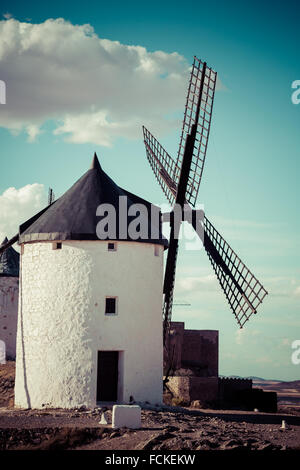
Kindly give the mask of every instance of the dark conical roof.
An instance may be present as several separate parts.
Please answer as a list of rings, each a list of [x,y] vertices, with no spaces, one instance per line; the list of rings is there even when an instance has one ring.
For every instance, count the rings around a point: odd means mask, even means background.
[[[12,246],[8,248],[5,251],[0,254],[0,276],[14,277],[18,277],[19,275],[19,254]],[[2,246],[8,242],[7,236],[3,241],[0,246]]]
[[[113,240],[129,240],[143,242],[163,244],[167,247],[167,241],[161,234],[161,224],[159,223],[159,231],[160,235],[158,239],[152,240],[150,235],[147,238],[134,240],[127,236],[120,236],[121,228],[119,230],[119,196],[127,196],[127,209],[134,204],[144,204],[148,210],[148,234],[151,233],[151,225],[150,221],[151,207],[155,208],[159,211],[159,208],[131,193],[117,186],[114,182],[102,169],[96,154],[95,154],[90,168],[66,193],[45,209],[31,219],[20,226],[19,242],[22,243],[45,240],[98,240],[96,232],[96,227],[102,217],[96,215],[97,207],[101,204],[108,204],[113,205],[116,211],[117,233],[115,238],[110,238]],[[128,223],[136,217],[128,217]]]

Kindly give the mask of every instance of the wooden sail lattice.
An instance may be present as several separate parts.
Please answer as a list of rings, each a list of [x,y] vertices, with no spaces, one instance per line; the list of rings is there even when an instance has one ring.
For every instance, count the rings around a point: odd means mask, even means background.
[[[171,177],[178,186],[187,136],[191,133],[192,125],[196,122],[197,116],[197,107],[200,96],[200,108],[197,125],[196,139],[194,147],[193,154],[186,195],[186,200],[193,206],[195,206],[198,194],[204,166],[210,129],[214,98],[217,77],[217,73],[210,68],[206,66],[206,63],[194,57],[185,108],[183,123],[174,175]],[[204,77],[203,89],[201,91],[201,82],[203,73]]]
[[[204,166],[210,128],[217,74],[203,62],[194,57],[189,85],[178,155],[176,161],[171,157],[152,134],[143,126],[143,131],[147,157],[156,177],[168,200],[171,204],[180,199],[182,207],[184,202],[195,207]],[[230,246],[205,216],[204,219],[204,246],[219,282],[238,324],[241,328],[257,310],[267,293],[262,285],[241,260]],[[171,232],[169,250],[164,283],[164,303],[163,307],[164,329],[164,343],[167,336],[171,319],[178,247],[178,240],[172,239],[172,230],[174,236],[174,223]],[[193,216],[192,223],[196,231],[195,218]],[[187,159],[189,167],[188,174],[186,167]],[[194,141],[191,149],[191,137]],[[178,198],[179,194],[185,197]]]
[[[175,163],[173,159],[165,150],[153,135],[143,126],[143,132],[147,158],[154,173],[154,174],[170,204],[173,204],[174,202],[177,190],[177,185],[174,184],[173,180],[170,175],[173,175],[175,170]]]
[[[252,314],[256,314],[258,306],[261,304],[267,292],[260,282],[246,266],[230,246],[215,228],[209,220],[205,216],[204,221],[204,245],[216,275],[233,313],[240,327],[242,327],[249,319]]]

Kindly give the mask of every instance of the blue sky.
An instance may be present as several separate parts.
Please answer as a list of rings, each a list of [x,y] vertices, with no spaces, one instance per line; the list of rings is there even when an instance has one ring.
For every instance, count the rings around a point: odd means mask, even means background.
[[[299,366],[291,363],[291,342],[300,338],[299,303],[300,299],[299,238],[300,228],[298,203],[300,106],[291,103],[291,83],[300,77],[299,50],[299,2],[223,2],[114,2],[78,2],[28,2],[1,1],[0,14],[3,20],[0,38],[0,78],[7,83],[7,105],[0,105],[1,172],[0,177],[0,232],[14,235],[14,226],[45,202],[49,185],[58,197],[87,170],[95,149],[106,172],[121,186],[159,205],[166,202],[148,166],[142,140],[141,124],[147,124],[170,154],[176,157],[187,86],[187,69],[194,55],[206,60],[218,73],[221,85],[216,93],[209,146],[198,202],[203,204],[208,217],[270,293],[257,315],[242,331],[238,330],[226,301],[214,280],[209,262],[204,252],[180,251],[175,298],[191,303],[190,307],[174,307],[173,319],[185,321],[188,328],[220,330],[220,373],[283,379],[299,379]],[[150,59],[168,75],[169,84],[166,88],[162,78],[143,69],[133,82],[128,61]],[[19,22],[43,26],[31,38],[32,45],[19,41]],[[110,83],[104,71],[107,56],[119,75]],[[109,40],[103,46],[106,54],[97,55],[97,38]],[[90,24],[95,30],[79,34],[76,25]],[[51,18],[64,18],[62,25],[44,23]],[[129,46],[145,48],[133,57]],[[4,22],[18,21],[9,31]],[[11,187],[10,200],[2,195]],[[104,123],[96,133],[99,120]],[[89,44],[85,36],[92,36]]]

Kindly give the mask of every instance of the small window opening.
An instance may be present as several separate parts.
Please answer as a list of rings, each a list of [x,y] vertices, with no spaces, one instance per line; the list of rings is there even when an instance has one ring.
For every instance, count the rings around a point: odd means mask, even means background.
[[[159,256],[159,247],[160,246],[156,245],[154,247],[154,254],[155,256]]]
[[[108,243],[108,251],[116,251],[117,247],[117,244],[115,243],[110,243],[112,242]]]
[[[115,297],[106,297],[105,314],[116,314],[117,312],[117,298]]]
[[[52,244],[52,249],[54,250],[63,248],[62,247],[62,243],[60,242],[56,242]]]

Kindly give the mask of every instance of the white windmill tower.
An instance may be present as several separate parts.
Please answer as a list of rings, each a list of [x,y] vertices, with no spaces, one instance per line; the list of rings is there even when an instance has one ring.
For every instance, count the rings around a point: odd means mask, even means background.
[[[128,211],[133,214],[138,204],[142,204],[150,210],[155,206],[117,186],[103,171],[95,154],[91,168],[60,198],[20,227],[19,240],[21,247],[20,289],[18,321],[15,397],[15,406],[36,408],[49,407],[71,408],[83,405],[94,407],[98,401],[129,402],[132,396],[136,402],[160,403],[162,399],[163,351],[161,306],[162,302],[163,254],[167,242],[161,235],[160,218],[158,223],[159,235],[157,239],[146,237],[134,240],[124,233],[119,205],[120,197],[126,202]],[[96,215],[97,206],[108,203],[115,209],[117,218],[116,237],[108,240],[99,240],[95,230],[100,218]],[[154,225],[149,216],[149,234]]]

